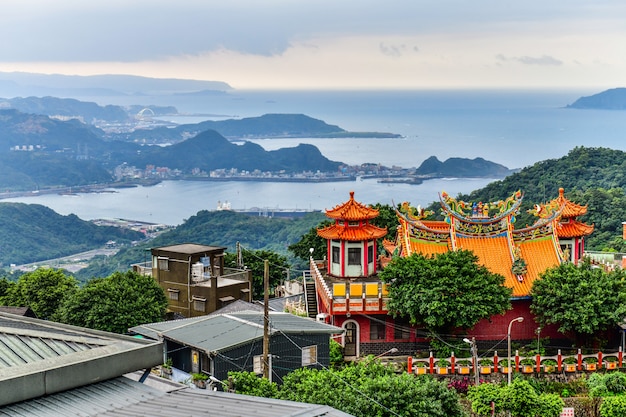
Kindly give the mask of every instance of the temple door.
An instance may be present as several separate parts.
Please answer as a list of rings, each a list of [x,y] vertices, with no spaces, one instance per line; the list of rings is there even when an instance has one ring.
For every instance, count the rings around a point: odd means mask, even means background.
[[[344,356],[357,356],[358,332],[358,328],[357,323],[350,321],[345,324],[344,345]]]

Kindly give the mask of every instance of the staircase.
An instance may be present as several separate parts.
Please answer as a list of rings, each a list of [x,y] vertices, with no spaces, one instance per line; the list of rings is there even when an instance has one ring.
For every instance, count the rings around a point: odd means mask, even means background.
[[[315,319],[318,313],[317,306],[317,298],[316,294],[315,283],[311,275],[310,271],[303,271],[303,278],[305,297],[307,313],[308,317]]]

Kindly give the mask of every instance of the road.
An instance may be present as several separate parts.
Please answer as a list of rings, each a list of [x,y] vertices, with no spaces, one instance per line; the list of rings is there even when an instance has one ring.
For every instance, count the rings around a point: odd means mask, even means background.
[[[110,256],[115,254],[120,250],[117,248],[100,248],[59,258],[35,262],[27,264],[12,266],[10,270],[17,270],[25,272],[29,272],[41,267],[61,268],[73,273],[87,266],[89,260],[96,256]]]

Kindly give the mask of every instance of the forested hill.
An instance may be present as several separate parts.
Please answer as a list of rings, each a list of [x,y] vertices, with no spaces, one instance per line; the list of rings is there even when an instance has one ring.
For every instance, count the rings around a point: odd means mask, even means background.
[[[143,239],[145,237],[142,233],[116,227],[100,226],[80,219],[74,215],[63,216],[44,206],[35,204],[11,203],[0,203],[0,260],[0,266],[5,267],[11,264],[21,264],[67,256],[81,252],[102,247],[107,241],[112,240],[122,244]]]
[[[622,237],[622,222],[626,221],[626,196],[623,192],[626,188],[626,152],[604,148],[576,147],[563,157],[539,162],[501,180],[489,184],[485,187],[469,194],[458,197],[465,201],[496,201],[507,197],[517,190],[524,192],[524,202],[516,224],[518,228],[532,223],[537,219],[525,212],[536,203],[543,203],[558,197],[560,188],[564,188],[566,197],[579,204],[588,205],[588,214],[579,220],[595,225],[595,231],[587,240],[587,248],[596,250],[609,249],[626,252],[626,246]],[[438,201],[429,207],[436,212],[440,213]]]

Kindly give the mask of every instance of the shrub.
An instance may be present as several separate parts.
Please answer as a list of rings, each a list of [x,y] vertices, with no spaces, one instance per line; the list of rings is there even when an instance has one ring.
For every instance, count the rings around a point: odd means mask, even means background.
[[[457,393],[462,394],[466,394],[472,384],[472,382],[469,377],[465,377],[461,379],[455,379],[449,382],[448,387],[448,388],[456,390]]]
[[[608,392],[616,394],[622,393],[622,392],[626,391],[626,375],[620,372],[612,372],[610,373],[604,374],[604,382],[608,391]]]
[[[626,416],[626,397],[622,396],[615,396],[613,397],[608,397],[604,398],[599,408],[600,417],[621,417]]]

